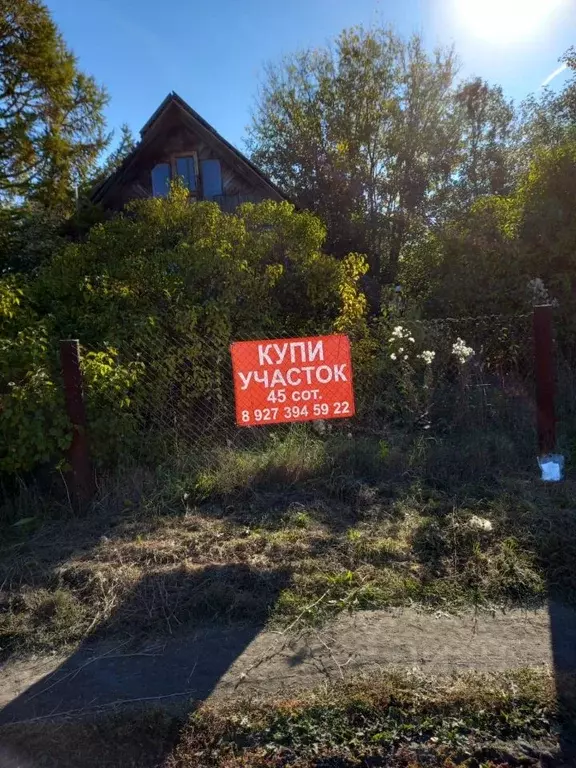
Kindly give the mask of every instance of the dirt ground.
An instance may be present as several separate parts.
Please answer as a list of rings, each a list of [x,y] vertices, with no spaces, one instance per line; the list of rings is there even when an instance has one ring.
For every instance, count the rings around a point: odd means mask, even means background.
[[[136,647],[128,642],[85,643],[71,656],[40,657],[5,664],[0,670],[0,724],[107,710],[147,703],[174,705],[231,695],[286,694],[377,668],[389,667],[420,668],[424,673],[469,670],[493,671],[545,665],[556,670],[573,671],[576,667],[576,612],[556,603],[537,610],[490,613],[468,613],[457,616],[419,612],[415,610],[369,611],[340,616],[322,629],[280,633],[244,625],[201,628]]]

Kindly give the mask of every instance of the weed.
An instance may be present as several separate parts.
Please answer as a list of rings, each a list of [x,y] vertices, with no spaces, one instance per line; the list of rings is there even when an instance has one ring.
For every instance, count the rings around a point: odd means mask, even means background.
[[[71,592],[61,588],[51,591],[42,588],[35,590],[25,590],[14,600],[10,610],[0,613],[0,648],[22,647],[31,650],[42,650],[48,647],[62,647],[81,639],[84,635],[91,621],[90,610]]]
[[[351,553],[353,561],[358,564],[363,562],[378,565],[383,565],[393,560],[400,560],[405,559],[408,555],[406,548],[406,542],[398,538],[390,536],[380,537],[374,536],[374,532],[369,529],[363,531],[353,528],[348,531],[347,538],[351,545],[352,552]]]
[[[288,520],[288,524],[301,529],[305,529],[310,527],[312,523],[312,519],[310,513],[303,510],[295,510],[290,513]]]
[[[58,755],[58,767],[115,768],[126,765],[171,768],[238,768],[294,765],[303,768],[316,768],[320,766],[385,765],[395,768],[410,766],[535,766],[540,765],[539,750],[549,753],[548,765],[558,754],[558,732],[568,714],[557,707],[551,674],[543,670],[522,670],[511,673],[484,674],[470,673],[445,677],[428,677],[416,672],[384,672],[330,686],[287,700],[261,700],[216,702],[204,705],[190,715],[188,721],[153,710],[63,722],[57,725],[35,722],[0,728],[0,757],[35,764],[46,755]]]
[[[283,440],[272,434],[262,449],[238,451],[223,450],[218,453],[212,466],[199,474],[195,482],[194,491],[199,499],[204,499],[210,496],[229,496],[233,493],[266,488],[280,484],[289,485],[305,480],[319,471],[325,463],[325,447],[322,441],[304,428],[291,430]]]

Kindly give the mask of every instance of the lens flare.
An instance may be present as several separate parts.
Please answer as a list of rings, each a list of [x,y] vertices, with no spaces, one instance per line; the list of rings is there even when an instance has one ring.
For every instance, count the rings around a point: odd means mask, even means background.
[[[459,23],[475,36],[488,42],[503,44],[530,40],[544,30],[555,12],[564,7],[569,0],[453,0],[454,12]]]

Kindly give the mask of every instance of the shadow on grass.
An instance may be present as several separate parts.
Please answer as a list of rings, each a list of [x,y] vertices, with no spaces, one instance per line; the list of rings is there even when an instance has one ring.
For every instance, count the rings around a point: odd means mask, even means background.
[[[207,566],[196,570],[151,574],[140,581],[129,596],[104,625],[56,670],[31,686],[0,712],[0,725],[28,722],[46,736],[46,741],[35,739],[29,744],[22,729],[4,729],[0,751],[1,766],[55,765],[101,765],[97,758],[93,762],[67,762],[63,755],[49,762],[52,729],[35,727],[45,721],[87,718],[136,706],[170,705],[183,714],[208,697],[226,672],[262,630],[281,590],[288,584],[289,575],[286,571],[254,569],[246,565]],[[162,629],[164,636],[142,646],[145,637],[157,637]],[[113,631],[114,641],[105,641],[107,631]],[[130,764],[146,765],[144,757]],[[168,751],[173,740],[166,738]],[[103,642],[94,642],[102,636]]]
[[[201,512],[243,523],[277,525],[299,505],[320,504],[322,521],[331,530],[332,538],[311,543],[310,555],[324,553],[339,542],[337,536],[355,524],[362,505],[370,505],[370,492],[388,503],[416,486],[431,495],[436,490],[443,499],[434,512],[429,503],[425,521],[413,536],[413,555],[431,583],[445,575],[447,562],[458,580],[468,561],[484,568],[483,550],[474,548],[482,533],[472,537],[462,518],[447,539],[445,522],[452,513],[452,505],[490,505],[501,494],[508,494],[502,511],[490,506],[498,537],[517,540],[520,549],[508,547],[493,559],[492,577],[502,593],[523,578],[524,551],[538,562],[551,596],[564,600],[576,581],[572,574],[576,560],[576,526],[572,521],[570,490],[549,495],[535,480],[536,467],[522,439],[498,434],[458,435],[449,440],[427,435],[402,445],[407,454],[401,459],[378,437],[352,439],[339,434],[324,441],[303,432],[299,440],[287,444],[273,441],[265,449],[227,456],[200,480],[200,491],[208,495]],[[112,646],[87,642],[53,674],[35,684],[0,713],[1,723],[37,718],[36,725],[70,713],[92,715],[139,704],[174,704],[184,713],[206,698],[263,627],[280,594],[290,580],[287,571],[258,569],[245,565],[214,565],[194,570],[156,571],[143,578],[109,620],[95,630],[95,637],[114,636]],[[575,710],[571,684],[564,684],[576,667],[576,613],[559,602],[549,602],[550,628],[559,704],[567,713]],[[48,747],[53,734],[31,746],[21,732],[7,746],[23,765]],[[576,764],[573,722],[567,718],[560,738],[567,765]],[[134,651],[133,641],[162,634],[165,639]],[[169,726],[156,725],[169,748],[176,738]],[[512,477],[516,484],[504,492],[496,477]],[[91,765],[88,755],[82,761],[43,763],[47,765]],[[102,532],[101,525],[84,545],[90,547]],[[526,567],[526,594],[531,595],[530,569]],[[123,536],[123,525],[118,525],[114,535]],[[510,599],[522,598],[511,590]],[[458,557],[452,555],[457,541]]]

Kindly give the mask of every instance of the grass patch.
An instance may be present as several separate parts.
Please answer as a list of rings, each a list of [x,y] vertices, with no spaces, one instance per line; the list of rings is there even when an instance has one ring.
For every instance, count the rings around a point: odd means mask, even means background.
[[[296,766],[300,768],[349,768],[362,765],[413,768],[424,766],[487,768],[542,765],[541,756],[546,756],[546,766],[562,765],[558,736],[565,728],[569,715],[558,707],[551,675],[544,671],[524,671],[486,675],[475,673],[433,678],[414,673],[386,672],[329,687],[284,701],[235,701],[203,705],[186,720],[152,711],[100,717],[89,722],[80,720],[57,724],[31,723],[0,728],[0,742],[5,755],[40,766],[118,768],[125,766],[180,768]]]
[[[194,487],[195,496],[200,500],[215,496],[226,497],[239,492],[253,492],[263,488],[280,485],[288,486],[303,482],[316,475],[326,465],[326,456],[325,443],[305,428],[290,430],[283,439],[273,432],[267,445],[259,449],[230,451],[226,449],[219,451],[211,467],[198,475]]]
[[[279,703],[274,707],[264,706],[232,707],[227,713],[206,706],[193,716],[182,734],[180,744],[166,764],[172,768],[196,765],[194,758],[206,765],[253,766],[287,765],[316,766],[388,765],[393,766],[422,765],[450,765],[450,760],[466,765],[478,765],[478,760],[499,753],[492,745],[499,744],[500,754],[510,765],[530,763],[517,747],[506,748],[505,743],[520,740],[546,742],[552,750],[555,741],[556,705],[549,678],[544,674],[525,672],[512,675],[489,676],[468,675],[441,680],[400,673],[386,673],[373,681],[361,681],[335,687],[302,699]],[[215,746],[219,756],[214,759]]]
[[[82,603],[72,591],[60,588],[52,590],[40,588],[22,590],[8,607],[1,623],[0,647],[17,647],[23,639],[30,650],[61,647],[82,639],[89,630],[92,617],[88,606]]]
[[[437,440],[407,442],[336,434],[321,437],[304,427],[264,440],[260,451],[226,451],[200,476],[173,462],[154,471],[132,470],[103,481],[98,502],[88,517],[75,518],[65,511],[31,530],[9,523],[4,529],[0,557],[0,655],[62,648],[94,633],[138,635],[171,632],[195,623],[219,621],[273,622],[277,626],[323,621],[337,612],[413,604],[453,610],[468,607],[533,606],[549,595],[574,603],[576,597],[574,488],[570,480],[557,487],[541,486],[534,472],[496,475],[494,460],[489,484],[464,470],[456,479],[433,482],[430,467],[444,467],[450,446]],[[27,509],[23,496],[11,509],[37,519],[36,508]],[[460,437],[451,449],[459,450]]]

